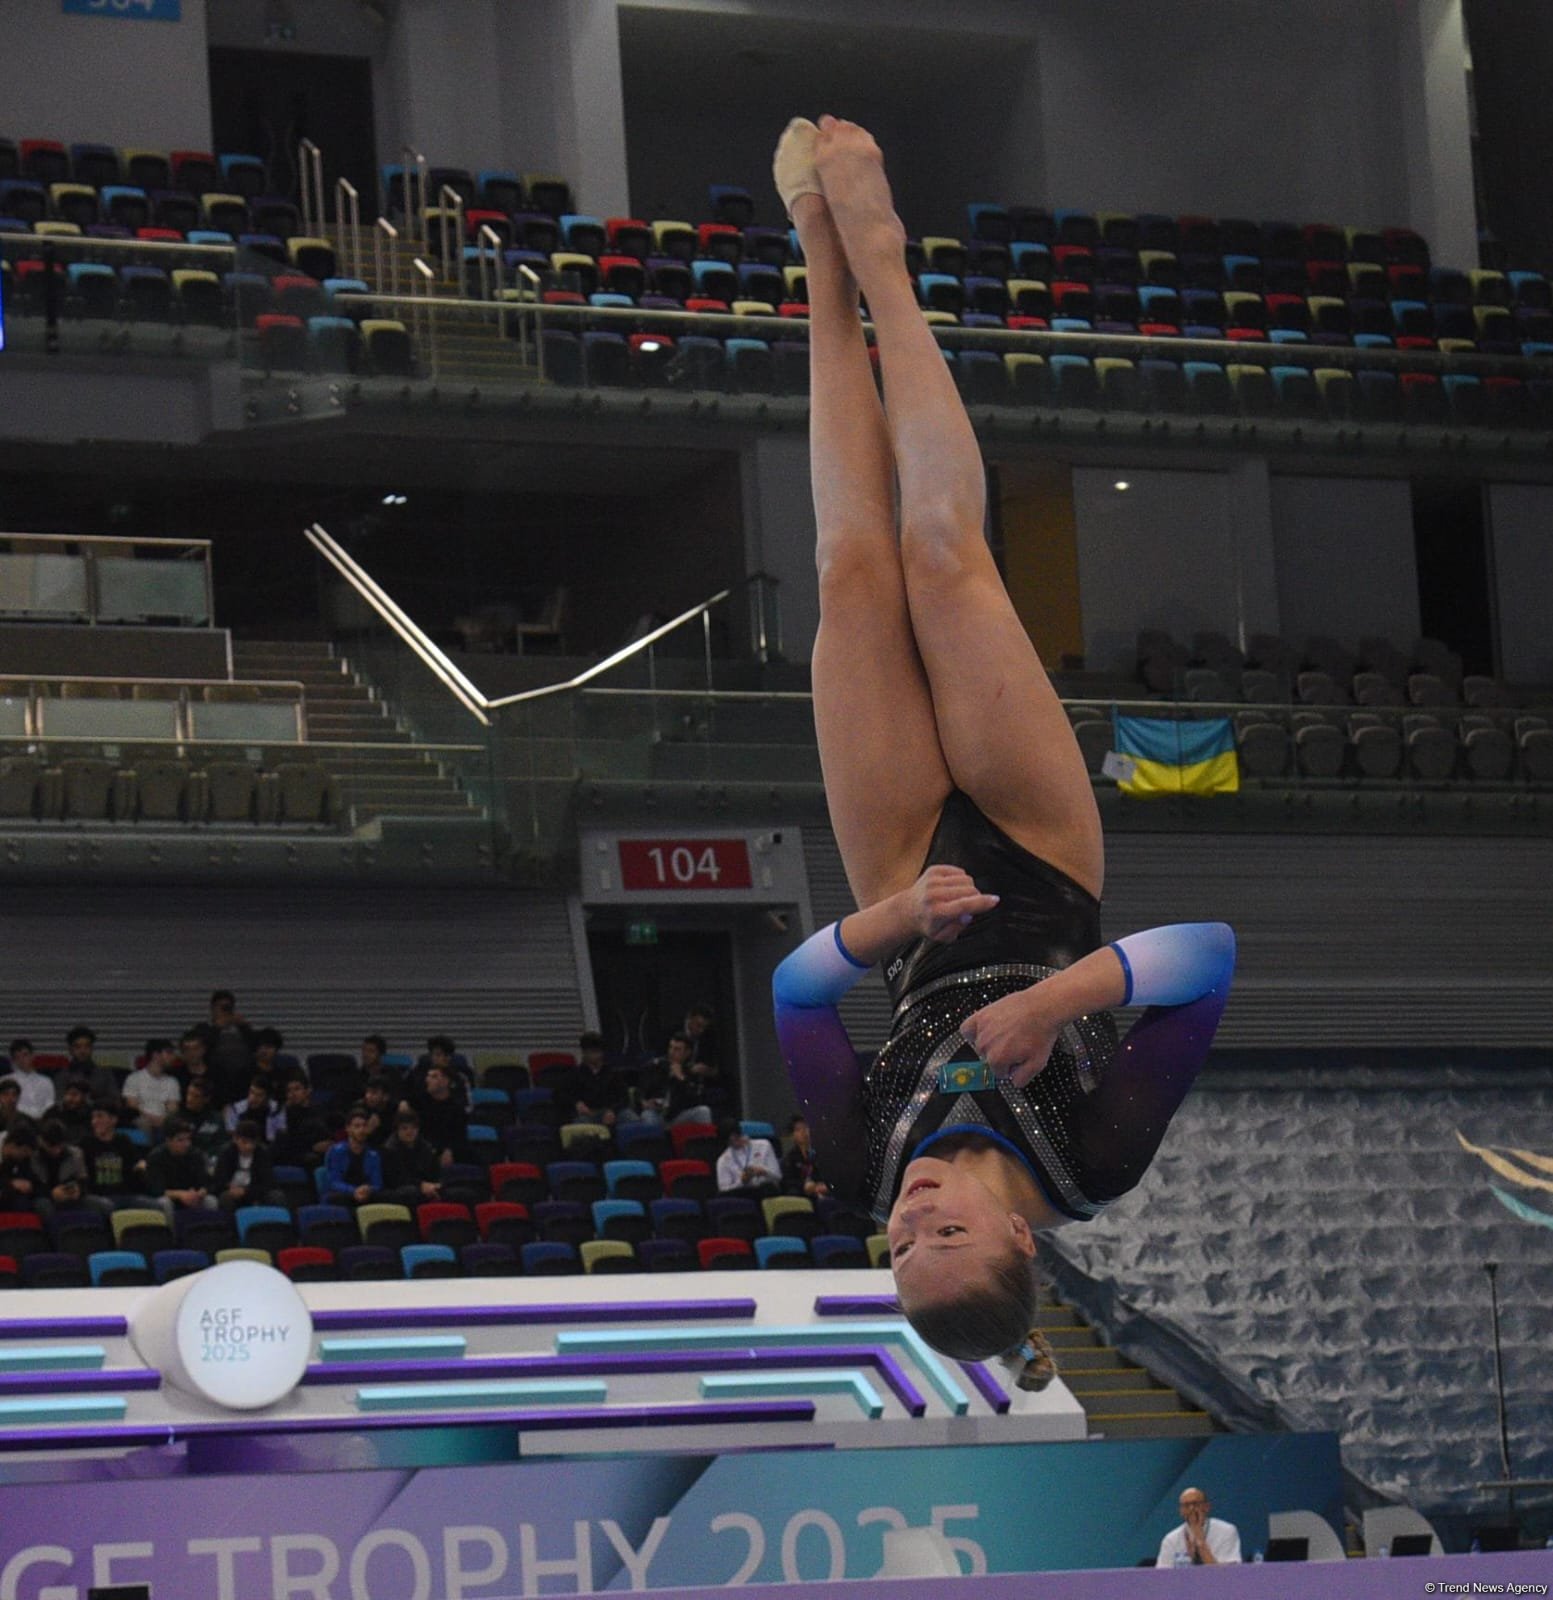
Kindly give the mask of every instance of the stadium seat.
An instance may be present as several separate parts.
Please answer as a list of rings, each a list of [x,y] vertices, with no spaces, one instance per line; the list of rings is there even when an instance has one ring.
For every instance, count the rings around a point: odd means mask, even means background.
[[[490,1242],[465,1245],[459,1252],[459,1263],[464,1276],[474,1278],[521,1276],[521,1262],[517,1247],[502,1243]]]
[[[591,1208],[595,1233],[601,1238],[625,1240],[633,1244],[650,1235],[651,1227],[644,1205],[640,1201],[607,1199],[594,1202]]]
[[[751,1243],[743,1239],[710,1237],[699,1240],[695,1246],[702,1270],[742,1270],[756,1266],[754,1252]]]
[[[120,1249],[95,1253],[87,1261],[92,1287],[135,1287],[149,1285],[154,1281],[145,1255],[137,1251]]]
[[[644,1272],[680,1272],[696,1270],[699,1266],[694,1246],[685,1240],[676,1238],[652,1238],[641,1241],[636,1247],[637,1258]]]
[[[559,1241],[575,1245],[593,1236],[593,1225],[588,1203],[578,1201],[548,1200],[535,1203],[530,1209],[536,1232],[541,1240]]]
[[[871,1266],[865,1242],[853,1236],[829,1234],[817,1236],[809,1241],[809,1252],[813,1265],[818,1268],[839,1269],[865,1269]]]
[[[461,1276],[458,1258],[454,1250],[446,1244],[418,1243],[401,1246],[400,1255],[404,1277],[408,1279],[447,1279]]]
[[[337,1274],[335,1253],[329,1249],[315,1246],[296,1246],[280,1250],[276,1257],[276,1267],[295,1282],[327,1282],[336,1280]]]
[[[709,1232],[716,1236],[748,1239],[752,1241],[767,1231],[762,1215],[753,1197],[735,1195],[719,1195],[704,1201],[704,1208]]]
[[[22,1284],[29,1288],[75,1288],[89,1286],[91,1280],[86,1260],[73,1254],[39,1251],[22,1258],[15,1264],[19,1267]]]
[[[667,1197],[649,1202],[648,1207],[654,1233],[656,1237],[688,1240],[692,1242],[706,1236],[708,1230],[702,1205],[695,1199],[684,1197]]]
[[[809,1265],[809,1248],[804,1240],[795,1236],[776,1235],[757,1238],[753,1243],[756,1262],[760,1268],[801,1268]]]
[[[368,318],[359,325],[365,347],[368,370],[374,375],[411,377],[414,373],[414,358],[409,334],[404,324],[396,320]]]
[[[641,1272],[641,1267],[632,1245],[621,1238],[585,1240],[577,1247],[584,1272],[590,1274],[615,1274]]]
[[[791,1234],[805,1239],[811,1238],[817,1231],[814,1203],[806,1197],[794,1196],[778,1196],[763,1200],[761,1204],[768,1234]]]
[[[524,1274],[536,1276],[578,1275],[582,1269],[577,1249],[572,1244],[550,1241],[535,1241],[522,1246],[521,1257]]]
[[[353,1245],[340,1251],[337,1258],[338,1275],[345,1281],[395,1281],[404,1278],[403,1265],[396,1249],[378,1245]]]
[[[516,1249],[533,1240],[535,1231],[527,1206],[505,1201],[479,1203],[474,1209],[481,1242],[506,1245]]]

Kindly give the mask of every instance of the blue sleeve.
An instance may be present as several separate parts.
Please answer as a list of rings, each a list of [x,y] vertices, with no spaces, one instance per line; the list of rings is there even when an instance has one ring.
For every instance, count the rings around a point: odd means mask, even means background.
[[[1127,986],[1122,1005],[1176,1006],[1186,1004],[1229,984],[1236,962],[1236,940],[1232,929],[1222,922],[1167,925],[1132,934],[1110,945],[1123,966]]]

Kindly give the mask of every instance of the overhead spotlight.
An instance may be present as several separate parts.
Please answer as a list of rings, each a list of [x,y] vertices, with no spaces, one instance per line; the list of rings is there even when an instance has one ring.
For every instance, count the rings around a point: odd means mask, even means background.
[[[642,353],[653,353],[658,351],[663,347],[660,341],[654,340],[643,340],[638,347]]]
[[[407,504],[407,496],[401,493],[391,492],[384,495],[381,502],[384,507],[401,507]]]
[[[1131,486],[1129,481],[1125,480],[1116,480],[1113,486],[1116,491],[1121,492],[1125,492],[1129,490]]]

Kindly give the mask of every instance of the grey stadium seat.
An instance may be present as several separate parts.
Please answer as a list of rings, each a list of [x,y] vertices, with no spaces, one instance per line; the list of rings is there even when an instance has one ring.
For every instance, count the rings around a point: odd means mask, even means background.
[[[23,755],[0,756],[0,816],[11,818],[35,817],[57,815],[60,800],[59,773],[37,758]]]
[[[1553,782],[1553,731],[1546,718],[1538,716],[1526,716],[1515,719],[1515,734],[1523,777],[1535,782]]]
[[[1395,722],[1390,722],[1374,713],[1355,713],[1348,719],[1349,739],[1354,752],[1355,766],[1361,776],[1374,779],[1393,779],[1399,774],[1402,757],[1402,736]]]
[[[1295,681],[1300,702],[1306,705],[1335,706],[1349,704],[1347,694],[1339,687],[1339,682],[1330,672],[1322,670],[1301,671]]]
[[[1286,678],[1279,673],[1265,668],[1247,668],[1241,675],[1241,694],[1246,703],[1261,704],[1288,704],[1290,699]]]
[[[1509,735],[1490,717],[1481,713],[1466,713],[1460,719],[1458,735],[1465,753],[1466,768],[1473,778],[1491,781],[1503,781],[1509,777],[1514,758],[1514,745]]]
[[[1402,706],[1405,702],[1405,697],[1397,685],[1386,675],[1376,671],[1364,671],[1355,675],[1353,686],[1355,700],[1362,706]]]
[[[113,763],[98,758],[71,758],[60,763],[64,816],[70,819],[101,821],[110,815],[118,771]]]
[[[255,820],[256,808],[257,779],[254,770],[247,762],[232,760],[220,760],[209,762],[206,772],[206,791],[209,819],[214,822],[251,822]]]
[[[315,824],[333,822],[335,813],[335,792],[332,780],[322,767],[312,763],[289,762],[280,764],[274,769],[279,791],[277,820],[281,822]]]
[[[1312,778],[1335,778],[1341,774],[1347,742],[1343,734],[1318,714],[1305,712],[1293,716],[1295,752],[1301,775]]]
[[[1229,684],[1218,669],[1211,667],[1192,667],[1185,670],[1183,683],[1188,700],[1203,702],[1223,702],[1236,698]]]
[[[1409,765],[1414,776],[1425,781],[1444,781],[1454,774],[1458,752],[1456,738],[1435,717],[1426,713],[1417,713],[1403,718],[1403,732],[1407,748]]]
[[[1289,749],[1289,731],[1281,722],[1262,712],[1245,712],[1237,715],[1234,722],[1238,753],[1243,771],[1247,776],[1262,779],[1283,777],[1288,769]]]
[[[1073,730],[1088,771],[1093,776],[1100,775],[1105,758],[1114,745],[1113,727],[1109,720],[1100,720],[1097,716],[1074,720]]]
[[[1455,704],[1458,698],[1441,678],[1431,673],[1420,672],[1410,675],[1408,682],[1408,696],[1412,704],[1425,707],[1446,706]]]
[[[151,758],[137,761],[132,774],[135,796],[134,812],[143,819],[154,821],[180,821],[193,813],[189,806],[190,766],[186,760],[169,758]]]

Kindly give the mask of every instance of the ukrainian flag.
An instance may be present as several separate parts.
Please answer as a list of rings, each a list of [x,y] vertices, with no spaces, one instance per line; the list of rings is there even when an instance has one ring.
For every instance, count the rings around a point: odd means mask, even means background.
[[[1236,792],[1239,787],[1238,762],[1229,718],[1174,720],[1115,715],[1115,748],[1132,770],[1118,780],[1120,789],[1137,796],[1189,793],[1203,795]]]

